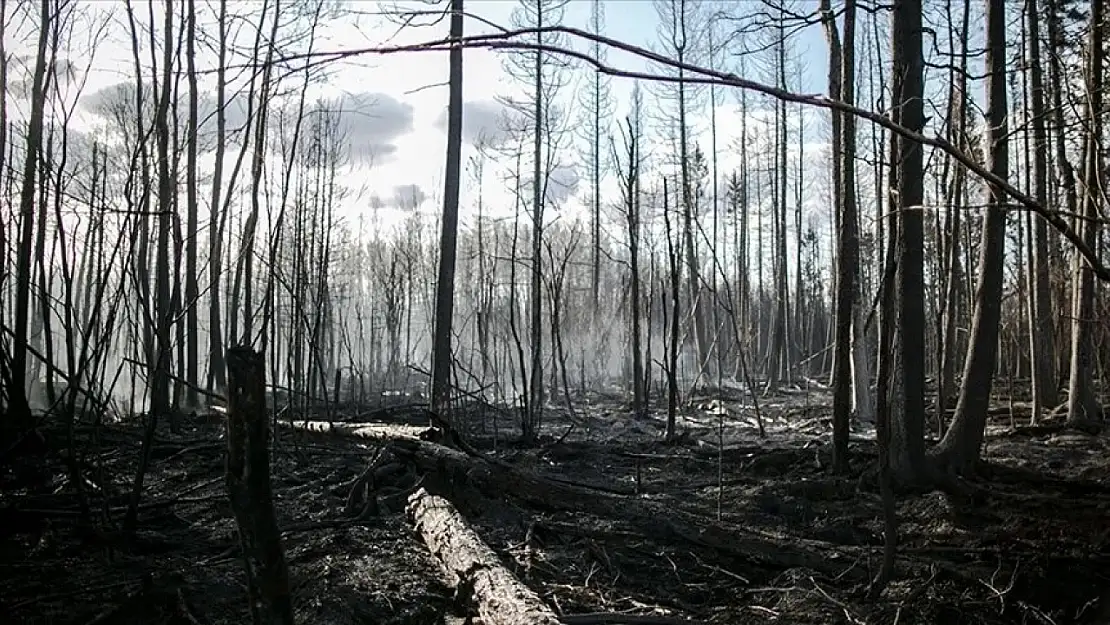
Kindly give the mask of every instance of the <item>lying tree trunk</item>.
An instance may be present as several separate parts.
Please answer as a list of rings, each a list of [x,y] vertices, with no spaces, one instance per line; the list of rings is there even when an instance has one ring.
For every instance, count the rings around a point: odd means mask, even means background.
[[[501,564],[498,557],[467,524],[463,518],[449,501],[420,489],[410,499],[408,514],[416,529],[449,576],[458,580],[458,585],[471,591],[480,616],[486,625],[560,625],[560,621],[553,611],[542,602],[539,597]]]
[[[426,441],[398,440],[393,443],[392,451],[397,457],[411,460],[426,477],[429,487],[444,493],[465,498],[476,491],[492,498],[514,497],[538,508],[592,514],[627,521],[649,536],[682,541],[707,548],[730,557],[759,563],[776,568],[806,568],[831,576],[842,576],[859,581],[866,581],[866,573],[848,563],[855,558],[840,554],[828,543],[791,537],[762,537],[733,524],[723,523],[676,509],[673,504],[630,498],[544,478],[524,472],[498,460],[477,457]]]
[[[297,421],[290,423],[282,423],[288,427],[311,432],[336,434],[369,440],[380,440],[385,441],[401,439],[418,439],[432,435],[433,430],[425,426],[392,425],[384,424],[352,423],[313,421]]]

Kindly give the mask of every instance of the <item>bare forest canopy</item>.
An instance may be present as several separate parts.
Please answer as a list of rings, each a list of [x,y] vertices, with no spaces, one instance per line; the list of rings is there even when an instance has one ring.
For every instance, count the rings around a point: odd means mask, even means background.
[[[1009,6],[1001,35],[1004,110],[992,103],[986,16],[982,6],[930,5],[921,10],[922,52],[909,58],[918,95],[903,93],[889,10],[861,3],[848,24],[845,8],[658,1],[651,8],[657,33],[637,46],[605,35],[605,3],[590,7],[581,26],[566,24],[568,3],[526,2],[503,25],[475,10],[459,12],[472,34],[428,38],[422,33],[446,25],[440,7],[365,11],[359,5],[329,2],[267,3],[257,6],[6,4],[4,69],[5,269],[0,292],[10,373],[37,408],[51,404],[68,384],[123,412],[147,408],[153,398],[184,409],[223,392],[222,352],[228,343],[265,347],[274,385],[299,398],[332,398],[338,386],[361,398],[416,389],[431,370],[439,271],[438,206],[453,203],[425,181],[360,189],[355,182],[413,133],[414,109],[402,96],[322,89],[355,76],[354,59],[464,47],[494,49],[507,82],[486,110],[463,101],[466,168],[442,173],[466,189],[466,209],[455,245],[457,263],[450,331],[452,382],[460,391],[520,405],[557,400],[572,387],[674,388],[679,397],[699,382],[769,388],[803,379],[829,380],[837,358],[835,321],[846,316],[858,375],[870,376],[876,362],[884,268],[890,260],[899,300],[922,298],[920,320],[897,318],[895,341],[911,322],[920,374],[953,394],[975,329],[983,271],[999,266],[997,337],[990,369],[1020,378],[1042,371],[1041,386],[1059,387],[1074,351],[1097,382],[1101,369],[1102,327],[1067,322],[1089,277],[1107,278],[1101,258],[1102,185],[1087,183],[1087,159],[1101,175],[1101,148],[1086,149],[1103,110],[1091,100],[1088,15],[1080,4],[1045,3],[1034,12]],[[346,24],[393,32],[385,46],[335,45]],[[815,58],[827,69],[827,95],[802,91]],[[113,59],[120,80],[92,89],[101,59]],[[1000,245],[982,243],[993,207],[1002,212]],[[827,49],[796,54],[794,45],[819,32]],[[1105,303],[1092,282],[1087,307],[1096,314]],[[844,310],[834,290],[852,272]],[[871,392],[861,376],[853,404]],[[899,178],[906,155],[921,163]]]
[[[438,623],[471,610],[490,625],[533,623],[881,622],[1098,623],[1110,617],[1105,575],[1110,494],[1106,412],[1110,355],[1106,116],[1108,17],[1102,0],[942,1],[772,0],[258,0],[0,1],[0,568],[0,608],[30,622],[245,622],[341,622]],[[237,556],[244,558],[249,604],[239,596]],[[104,568],[136,581],[98,585]]]

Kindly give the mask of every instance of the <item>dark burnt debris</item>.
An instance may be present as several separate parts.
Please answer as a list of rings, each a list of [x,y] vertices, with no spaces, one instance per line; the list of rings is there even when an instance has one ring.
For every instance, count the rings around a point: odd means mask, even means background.
[[[278,408],[271,464],[274,508],[286,556],[297,623],[459,624],[476,615],[483,588],[478,569],[502,566],[564,623],[1105,623],[1110,616],[1110,438],[1047,425],[1014,429],[1005,410],[993,411],[983,466],[964,497],[933,491],[898,494],[899,550],[894,580],[877,600],[867,598],[867,585],[877,570],[883,541],[873,439],[866,427],[852,433],[852,475],[832,478],[827,470],[828,396],[813,392],[770,397],[763,403],[768,435],[761,440],[741,399],[693,399],[684,407],[678,443],[661,444],[663,423],[651,416],[629,420],[621,399],[591,396],[592,413],[572,417],[552,408],[537,446],[521,446],[513,413],[478,403],[462,404],[448,423],[430,423],[426,406],[407,397],[379,406],[335,405],[296,418]],[[157,430],[146,490],[132,536],[120,529],[142,424],[79,422],[72,444],[61,429],[45,425],[31,438],[4,450],[0,479],[0,610],[6,623],[143,623],[240,624],[248,621],[240,547],[224,484],[224,423],[200,417]],[[431,492],[448,502],[496,561],[453,576],[425,541],[428,521],[415,520],[411,499]],[[73,461],[83,464],[81,487],[71,482]]]

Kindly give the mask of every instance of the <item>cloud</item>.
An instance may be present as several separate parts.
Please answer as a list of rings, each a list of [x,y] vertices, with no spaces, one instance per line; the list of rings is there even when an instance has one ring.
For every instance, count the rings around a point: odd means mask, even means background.
[[[32,56],[14,55],[9,58],[9,72],[7,88],[7,95],[19,100],[30,100],[33,87],[36,58]],[[65,87],[71,84],[77,79],[78,67],[68,59],[60,56],[53,63],[53,80],[60,86]]]
[[[397,140],[413,131],[413,107],[386,94],[364,92],[346,94],[333,98],[319,100],[306,106],[302,136],[318,132],[322,128],[330,128],[332,139],[339,144],[341,160],[352,164],[387,161],[398,151]],[[81,103],[84,109],[106,121],[117,121],[133,126],[136,115],[136,83],[128,81],[106,86],[82,98]],[[250,104],[247,93],[229,94],[224,109],[226,127],[225,138],[229,145],[236,145],[243,137],[242,130],[247,123]],[[217,102],[214,96],[202,92],[197,99],[201,153],[213,150],[215,146]],[[278,107],[284,115],[296,115],[295,100],[271,102],[270,131],[277,134],[279,128],[276,119]],[[152,122],[156,99],[149,84],[143,84],[143,113],[148,126]],[[180,127],[186,126],[188,115],[188,92],[182,89],[177,105]],[[286,132],[293,127],[286,123]]]
[[[576,169],[573,165],[559,164],[550,173],[546,191],[547,201],[552,204],[560,205],[576,193],[580,179]]]
[[[427,196],[421,186],[414,184],[407,184],[403,185],[398,185],[393,187],[393,205],[400,210],[409,211],[413,211],[417,209],[427,200]]]
[[[368,92],[346,93],[338,97],[317,101],[309,110],[314,114],[326,114],[335,125],[337,136],[348,148],[350,156],[357,161],[381,162],[390,159],[397,151],[397,140],[413,131],[414,110],[411,105],[400,101],[387,94]]]
[[[106,86],[81,98],[80,104],[82,108],[105,121],[115,121],[128,125],[128,133],[133,133],[136,114],[136,86],[134,82],[127,81]],[[198,94],[198,149],[203,153],[215,150],[217,128],[217,102],[214,96],[203,92]],[[237,145],[242,136],[242,131],[248,119],[249,104],[247,94],[228,94],[224,107],[225,127],[225,145]],[[143,112],[146,128],[152,123],[157,99],[149,84],[143,84]],[[188,90],[181,90],[178,94],[177,110],[178,125],[183,131],[188,122]]]
[[[568,164],[558,164],[549,172],[546,182],[545,198],[547,206],[558,207],[574,196],[578,189],[580,180],[576,167]],[[527,178],[521,181],[521,193],[530,203],[532,195],[532,178]]]
[[[508,137],[505,115],[510,114],[510,109],[501,103],[494,100],[475,100],[463,102],[463,126],[462,130],[463,140],[470,145],[476,145],[483,142],[490,145],[497,145],[503,143]],[[447,109],[443,109],[435,122],[436,128],[445,131],[447,126]]]
[[[98,116],[106,118],[114,117],[118,113],[134,116],[136,92],[136,86],[134,82],[123,82],[106,86],[91,93],[81,98],[80,105],[86,110]],[[152,101],[149,86],[143,88],[144,102]]]

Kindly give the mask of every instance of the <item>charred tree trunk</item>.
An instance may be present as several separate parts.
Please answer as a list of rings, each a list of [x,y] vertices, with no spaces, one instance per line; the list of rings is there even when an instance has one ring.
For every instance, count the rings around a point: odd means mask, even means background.
[[[841,167],[843,224],[847,234],[846,245],[853,254],[854,262],[848,267],[854,277],[850,293],[852,317],[851,342],[853,405],[857,419],[864,422],[874,421],[874,405],[870,387],[872,372],[872,360],[865,320],[865,293],[862,282],[863,275],[860,250],[860,233],[856,187],[856,118],[847,114],[842,120],[842,135],[841,146],[843,153]],[[855,76],[856,0],[846,0],[844,11],[844,31],[841,62],[841,99],[848,104],[855,105]]]
[[[196,19],[195,0],[188,0],[187,11],[186,57],[188,85],[187,159],[186,164],[187,208],[185,244],[186,250],[184,304],[186,308],[185,334],[186,338],[185,354],[186,400],[188,406],[195,407],[198,402],[198,389],[199,350],[198,307],[199,291],[197,271],[198,225],[198,175],[197,171],[198,147],[198,103],[199,95],[195,59]]]
[[[545,101],[543,52],[537,49],[534,53],[534,105],[532,113],[534,126],[532,176],[532,198],[533,220],[531,247],[531,265],[529,299],[530,311],[530,374],[528,390],[529,404],[528,426],[522,435],[527,444],[534,442],[539,426],[542,421],[544,396],[543,381],[542,338],[542,245],[544,226],[543,222],[545,205],[542,180],[543,172],[543,138],[546,131],[544,115],[548,105]],[[536,3],[535,26],[541,29],[546,26],[543,3]],[[537,34],[537,38],[542,45],[542,34]]]
[[[680,286],[680,242],[676,241],[677,235],[672,228],[669,209],[667,179],[663,178],[663,191],[664,205],[663,209],[669,266],[670,288],[663,291],[670,290],[671,306],[669,336],[669,344],[667,348],[667,364],[666,368],[667,384],[667,413],[666,438],[669,442],[675,438],[676,417],[678,398],[678,383],[677,374],[679,346]]]
[[[1035,216],[1033,231],[1032,278],[1030,323],[1033,400],[1033,421],[1037,420],[1043,410],[1050,409],[1059,403],[1056,370],[1056,345],[1052,311],[1051,284],[1051,261],[1049,254],[1047,224],[1044,219]],[[1048,140],[1045,122],[1045,92],[1041,53],[1039,6],[1037,0],[1026,0],[1026,11],[1028,34],[1028,51],[1033,144],[1034,196],[1042,205],[1048,205]]]
[[[990,203],[983,216],[977,287],[974,304],[970,343],[954,419],[936,451],[945,468],[963,474],[973,468],[979,457],[983,439],[998,354],[1005,256],[1006,193],[996,185],[990,185]],[[992,173],[1004,180],[1008,178],[1008,122],[1005,16],[1004,0],[989,0],[987,7],[987,40],[986,57],[988,86],[989,158]]]
[[[633,414],[639,416],[643,414],[646,408],[646,398],[642,349],[641,286],[639,255],[640,233],[639,202],[639,123],[630,117],[625,121],[624,137],[627,163],[625,172],[619,173],[624,201],[630,260],[630,301],[632,366]]]
[[[958,323],[963,301],[963,265],[960,259],[962,247],[960,243],[967,173],[961,166],[952,167],[952,178],[948,193],[945,230],[947,234],[944,255],[944,291],[941,296],[940,341],[940,353],[937,378],[936,417],[939,431],[943,425],[945,411],[953,407],[955,396],[955,371],[960,345]],[[968,103],[967,86],[967,44],[969,27],[970,3],[965,0],[959,36],[955,40],[961,42],[959,66],[950,72],[949,117],[949,136],[951,141],[963,149],[967,150],[967,107]]]
[[[893,142],[896,147],[891,159],[895,179],[899,228],[894,234],[898,242],[897,285],[897,336],[898,340],[895,381],[896,409],[892,410],[890,434],[890,461],[893,474],[901,481],[916,481],[924,471],[925,327],[924,302],[924,234],[922,208],[923,198],[923,152],[921,143],[906,137],[899,137]],[[894,5],[892,26],[894,93],[893,103],[896,108],[896,119],[904,127],[920,132],[925,124],[923,102],[922,6],[920,0],[905,0]]]
[[[33,423],[27,396],[28,328],[30,304],[32,249],[34,235],[36,176],[42,143],[45,101],[46,56],[52,11],[48,0],[42,0],[40,4],[40,26],[35,63],[31,87],[31,107],[26,136],[26,150],[19,206],[20,218],[20,240],[16,265],[15,323],[12,346],[9,394],[9,404],[11,425],[20,429],[28,427]]]
[[[832,111],[832,139],[833,209],[836,216],[836,249],[835,323],[832,378],[833,394],[833,472],[847,473],[851,401],[850,359],[853,291],[856,266],[854,244],[855,223],[848,223],[850,217],[845,210],[844,196],[846,187],[854,183],[843,176],[844,137],[842,132],[844,117],[840,112]],[[821,8],[829,51],[829,96],[836,100],[842,99],[842,48],[830,0],[822,0]]]
[[[265,396],[265,362],[262,354],[246,346],[227,350],[229,390],[226,485],[237,526],[246,574],[249,605],[253,625],[290,625],[294,623],[287,568],[279,530],[274,513],[270,473],[270,436]]]
[[[209,277],[209,365],[207,383],[209,391],[226,388],[223,347],[221,304],[220,302],[222,269],[222,225],[226,218],[226,211],[220,210],[224,182],[223,175],[226,147],[226,113],[225,109],[226,87],[227,13],[227,0],[220,0],[218,15],[216,86],[216,140],[208,231],[209,243],[208,273]]]
[[[1103,174],[1101,166],[1101,122],[1103,45],[1103,0],[1092,0],[1090,4],[1090,27],[1086,79],[1086,135],[1082,207],[1082,217],[1078,221],[1078,227],[1087,246],[1097,253],[1099,237],[1098,231]],[[1094,272],[1081,254],[1075,253],[1073,272],[1073,293],[1071,329],[1072,333],[1068,400],[1068,422],[1075,423],[1102,418],[1102,412],[1093,388],[1094,350],[1094,334],[1096,307],[1096,286]]]
[[[462,89],[463,67],[462,46],[453,46],[449,54],[450,89],[448,111],[448,136],[444,199],[440,244],[439,267],[436,295],[435,326],[431,397],[433,410],[442,415],[448,406],[450,381],[452,366],[451,334],[454,305],[455,272],[458,212],[461,175],[462,111]],[[456,40],[463,36],[463,0],[452,0],[451,7],[450,37]]]

